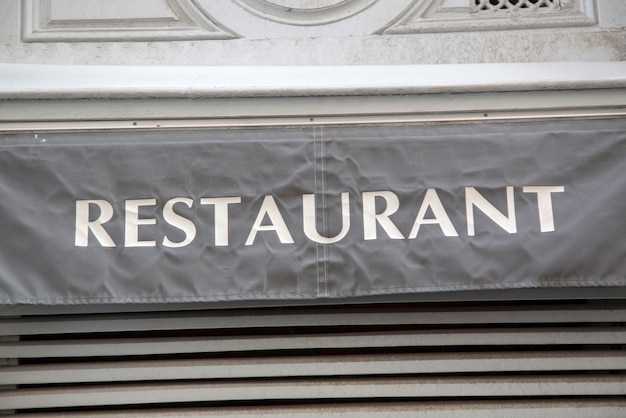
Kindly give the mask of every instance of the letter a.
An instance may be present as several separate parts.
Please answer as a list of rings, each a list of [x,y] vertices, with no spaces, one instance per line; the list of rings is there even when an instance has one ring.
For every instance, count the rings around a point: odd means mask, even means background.
[[[458,236],[458,234],[445,210],[435,189],[428,188],[411,231],[409,235],[409,239],[413,239],[416,238],[422,224],[438,224],[445,236]],[[432,219],[425,219],[428,208],[431,208],[434,218]]]
[[[264,199],[256,219],[252,227],[248,237],[245,243],[246,246],[253,244],[258,231],[274,231],[276,232],[281,243],[295,243],[280,212],[274,199],[271,195],[267,195]],[[270,225],[261,225],[261,224],[266,214],[267,215],[271,223]]]

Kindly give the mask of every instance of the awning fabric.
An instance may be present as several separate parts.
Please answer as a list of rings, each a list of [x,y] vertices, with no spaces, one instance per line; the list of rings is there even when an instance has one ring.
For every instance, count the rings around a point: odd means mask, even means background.
[[[425,126],[402,125],[330,126],[196,130],[172,130],[6,134],[0,136],[0,300],[4,304],[142,303],[247,300],[292,300],[489,289],[607,287],[626,286],[626,119]]]

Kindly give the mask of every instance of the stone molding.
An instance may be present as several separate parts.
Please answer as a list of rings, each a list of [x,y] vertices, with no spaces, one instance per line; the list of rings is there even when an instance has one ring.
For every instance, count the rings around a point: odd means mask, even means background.
[[[472,0],[228,0],[112,0],[105,2],[90,0],[22,0],[22,42],[95,42],[206,40],[288,38],[309,38],[387,35],[494,30],[588,26],[597,24],[596,0],[559,0],[559,7],[479,11]]]

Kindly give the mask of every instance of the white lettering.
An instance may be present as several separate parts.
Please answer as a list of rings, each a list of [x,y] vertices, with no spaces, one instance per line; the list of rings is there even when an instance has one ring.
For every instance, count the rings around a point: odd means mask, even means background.
[[[397,227],[389,218],[393,214],[399,209],[399,200],[396,194],[390,191],[375,191],[371,192],[363,192],[362,196],[363,202],[363,216],[364,240],[372,240],[377,239],[377,222],[391,239],[404,239],[404,237]],[[379,214],[376,213],[376,197],[384,198],[386,205],[385,210]]]
[[[564,186],[523,186],[523,193],[537,193],[537,198],[540,227],[540,232],[550,232],[555,230],[554,219],[551,194],[554,193],[564,192]]]
[[[105,247],[115,247],[115,244],[110,236],[103,227],[103,224],[111,220],[114,213],[112,205],[107,200],[76,200],[75,246],[82,247],[88,246],[88,241],[89,231],[91,231],[100,244]],[[90,205],[95,205],[99,207],[100,213],[97,219],[89,222],[90,214]]]
[[[172,242],[166,235],[163,240],[163,246],[174,248],[184,247],[193,241],[196,235],[196,226],[192,221],[174,212],[173,208],[175,204],[182,203],[191,208],[193,204],[193,200],[189,198],[178,197],[168,200],[163,209],[163,219],[169,224],[183,231],[185,235],[185,239],[180,242]]]
[[[394,192],[386,190],[362,192],[363,230],[363,240],[376,240],[379,228],[391,239],[404,239],[403,234],[390,218],[400,210],[400,199]],[[114,218],[114,209],[111,203],[104,199],[76,200],[75,247],[88,247],[91,234],[102,247],[116,247],[115,243],[104,226]],[[328,208],[324,205],[321,219],[317,219],[316,194],[302,194],[302,226],[304,235],[311,241],[321,244],[334,244],[346,238],[350,231],[351,221],[350,192],[342,192],[340,196],[341,202],[341,230],[333,236],[329,236],[327,213]],[[507,208],[502,211],[496,207],[475,188],[464,187],[467,228],[468,237],[476,234],[476,210],[480,211],[495,224],[510,234],[517,233],[517,225],[513,186],[505,186]],[[158,238],[164,247],[177,248],[188,246],[197,238],[197,225],[191,215],[184,216],[176,212],[175,205],[182,204],[191,209],[196,201],[190,197],[174,197],[163,204],[162,218],[165,223],[182,231],[176,234],[169,232]],[[458,232],[440,198],[438,189],[427,188],[407,239],[416,239],[423,225],[438,225],[445,237],[459,237]],[[158,216],[140,217],[141,208],[155,207],[148,213],[158,211],[156,198],[126,199],[124,211],[124,247],[156,247],[157,240],[140,239],[141,226],[156,225]],[[265,195],[245,242],[246,246],[253,245],[259,232],[273,231],[281,244],[293,244],[294,240],[273,195]],[[230,246],[229,213],[233,204],[241,204],[242,196],[206,197],[200,199],[200,205],[213,205],[215,214],[214,227],[216,247]],[[553,205],[553,194],[565,192],[565,186],[534,186],[521,186],[521,192],[536,195],[540,232],[551,232],[555,230],[555,215]],[[331,234],[337,229],[333,226]]]
[[[145,206],[152,206],[156,205],[156,199],[134,199],[132,200],[126,200],[125,205],[125,247],[152,247],[156,246],[156,241],[152,240],[144,241],[139,241],[138,237],[140,225],[152,225],[156,224],[156,218],[139,218],[139,208]]]
[[[271,195],[266,195],[264,199],[256,219],[245,243],[246,246],[253,245],[258,231],[274,231],[276,232],[281,243],[286,244],[284,243],[292,244],[294,241],[287,227],[274,199]],[[272,224],[267,225],[261,225],[266,214]]]
[[[220,198],[201,198],[200,203],[203,205],[215,205],[215,246],[229,246],[229,229],[228,204],[237,204],[241,203],[241,197],[222,197]]]
[[[482,211],[485,215],[510,234],[516,233],[517,231],[514,203],[513,186],[506,186],[507,202],[507,217],[488,201],[473,187],[465,187],[467,226],[469,236],[475,236],[475,224],[473,207],[475,206]]]
[[[316,227],[315,194],[303,194],[303,227],[305,235],[314,242],[325,244],[330,244],[338,242],[346,236],[350,228],[349,192],[344,192],[341,194],[342,210],[342,227],[340,233],[333,237],[325,237],[319,234]]]
[[[443,206],[435,189],[429,188],[427,190],[408,238],[412,239],[416,238],[422,224],[438,224],[445,236],[459,236]],[[424,219],[429,207],[432,211],[435,218],[429,219]]]

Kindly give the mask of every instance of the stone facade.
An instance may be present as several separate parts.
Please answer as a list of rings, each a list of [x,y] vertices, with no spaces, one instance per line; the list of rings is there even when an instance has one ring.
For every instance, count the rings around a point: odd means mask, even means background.
[[[23,0],[0,0],[3,12],[0,18],[0,62],[6,63],[132,65],[314,65],[442,64],[505,62],[623,61],[626,55],[626,3],[621,0],[198,0]]]

